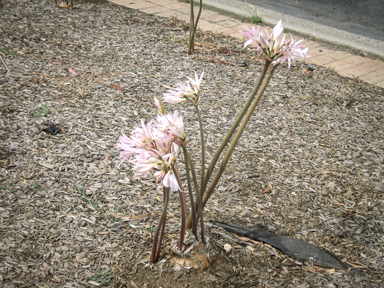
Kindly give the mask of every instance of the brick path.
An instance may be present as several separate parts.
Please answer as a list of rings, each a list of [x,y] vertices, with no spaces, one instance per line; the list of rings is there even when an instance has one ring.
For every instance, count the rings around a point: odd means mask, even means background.
[[[306,40],[304,45],[309,46],[309,52],[310,58],[306,59],[306,62],[334,69],[338,74],[351,78],[356,77],[361,80],[384,88],[384,61],[372,59],[347,53],[342,51],[330,50],[326,48],[320,43],[308,40]],[[114,3],[142,11],[146,13],[164,17],[176,16],[179,19],[189,22],[189,16],[190,4],[181,2],[177,0],[108,0]],[[202,14],[198,24],[198,27],[204,30],[208,30],[214,32],[219,32],[243,39],[243,35],[239,31],[244,29],[245,25],[249,26],[253,24],[246,24],[240,21],[207,9],[203,8]],[[195,17],[199,8],[195,5]],[[293,37],[300,40],[300,36]]]

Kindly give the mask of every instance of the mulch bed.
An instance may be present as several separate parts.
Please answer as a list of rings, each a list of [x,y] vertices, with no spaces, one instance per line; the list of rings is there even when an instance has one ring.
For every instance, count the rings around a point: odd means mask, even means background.
[[[365,276],[346,270],[325,269],[287,256],[269,245],[241,238],[207,223],[206,231],[210,239],[212,258],[209,268],[203,272],[176,268],[169,263],[169,251],[180,229],[178,196],[172,194],[161,260],[154,264],[148,263],[152,237],[162,206],[162,193],[152,179],[133,180],[130,166],[125,163],[119,168],[117,141],[122,130],[127,133],[144,118],[147,122],[156,116],[153,96],[161,97],[166,88],[193,75],[194,71],[206,73],[201,104],[209,160],[257,81],[262,64],[250,49],[242,49],[243,43],[233,38],[201,31],[197,35],[196,54],[187,56],[187,26],[173,18],[167,19],[149,15],[104,1],[75,1],[73,10],[55,7],[54,1],[9,1],[0,11],[0,53],[5,64],[0,65],[0,287],[304,287],[382,287],[384,278],[384,195],[383,171],[384,163],[384,89],[352,79],[347,79],[322,66],[310,72],[306,63],[298,63],[289,70],[285,65],[278,68],[255,114],[251,119],[214,194],[206,206],[205,219],[225,222],[264,230],[306,241],[330,252],[362,272]],[[180,104],[173,107],[166,105],[167,112],[177,109],[182,113],[190,140],[189,149],[198,166],[200,161],[198,125],[192,106]],[[42,131],[52,124],[59,129],[55,135]],[[233,249],[223,249],[227,243]]]

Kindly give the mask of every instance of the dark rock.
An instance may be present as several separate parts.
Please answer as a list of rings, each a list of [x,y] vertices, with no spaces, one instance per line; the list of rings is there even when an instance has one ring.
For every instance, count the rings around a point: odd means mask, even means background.
[[[56,126],[55,124],[51,124],[48,128],[45,128],[41,130],[52,135],[55,135],[60,133],[61,132],[61,128]]]
[[[317,66],[312,64],[308,64],[308,69],[307,67],[308,71],[313,71],[317,69]]]

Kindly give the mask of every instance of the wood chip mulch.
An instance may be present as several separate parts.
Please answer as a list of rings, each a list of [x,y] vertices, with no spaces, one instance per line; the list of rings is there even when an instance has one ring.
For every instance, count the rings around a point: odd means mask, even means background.
[[[117,141],[121,131],[127,133],[144,118],[147,122],[156,116],[153,96],[161,97],[166,88],[193,75],[194,71],[206,73],[201,104],[209,161],[257,80],[262,64],[250,49],[243,49],[243,43],[233,38],[202,31],[198,32],[195,55],[187,56],[187,26],[173,18],[167,19],[149,15],[104,1],[74,1],[74,10],[55,7],[54,1],[38,0],[22,1],[10,0],[0,11],[0,55],[5,63],[0,63],[0,287],[326,287],[382,287],[384,279],[384,175],[384,89],[344,77],[322,67],[308,69],[307,63],[298,63],[289,70],[285,65],[278,68],[261,104],[251,119],[213,196],[207,204],[205,218],[269,231],[309,242],[334,254],[363,273],[359,274],[346,270],[325,269],[287,256],[268,245],[238,237],[208,224],[206,228],[211,242],[212,261],[209,268],[202,273],[187,269],[176,270],[168,261],[170,245],[179,235],[179,203],[177,195],[172,194],[161,260],[154,265],[148,262],[153,232],[162,208],[162,194],[152,179],[133,180],[130,166],[125,163],[119,168]],[[192,107],[181,104],[174,107],[166,105],[167,112],[177,109],[182,113],[190,140],[189,147],[198,167],[200,162],[198,124]]]

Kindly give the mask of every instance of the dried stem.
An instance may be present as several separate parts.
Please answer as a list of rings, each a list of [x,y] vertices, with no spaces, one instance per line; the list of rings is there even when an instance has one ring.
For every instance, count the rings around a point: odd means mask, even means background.
[[[13,75],[10,71],[8,67],[1,56],[0,54],[0,58],[3,64],[7,70],[11,77],[27,78],[31,77],[29,76]]]

